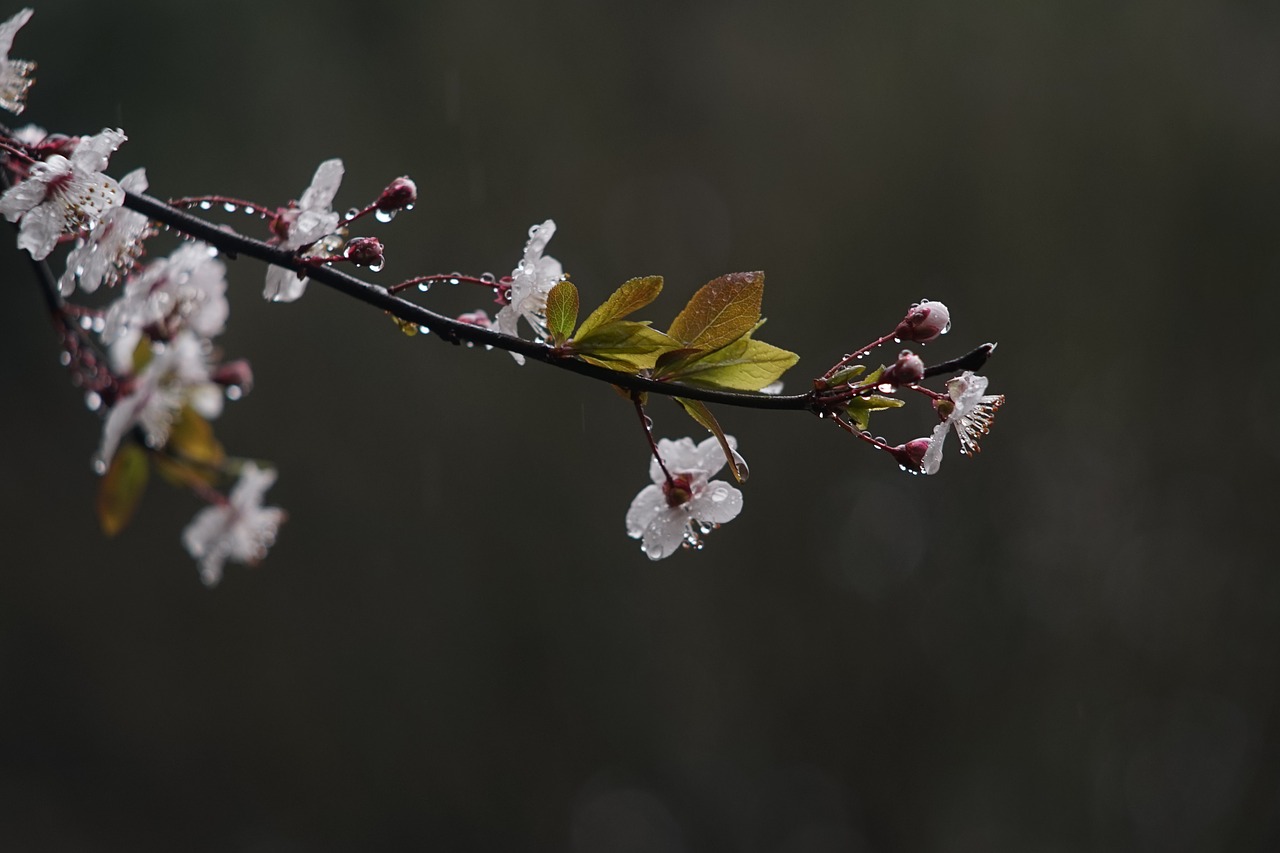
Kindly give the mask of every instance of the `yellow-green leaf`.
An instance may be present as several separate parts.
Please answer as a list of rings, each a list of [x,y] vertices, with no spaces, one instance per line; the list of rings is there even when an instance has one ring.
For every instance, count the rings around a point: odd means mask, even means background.
[[[906,404],[902,399],[873,395],[855,397],[847,403],[846,412],[851,422],[860,430],[869,430],[870,416],[873,412],[893,408],[901,407]]]
[[[704,386],[731,390],[757,391],[773,383],[800,358],[794,353],[748,337],[744,337],[706,355],[683,363],[673,372],[662,377]]]
[[[717,349],[738,339],[755,327],[760,317],[764,280],[763,272],[744,272],[724,275],[703,286],[673,321],[668,333],[683,346],[709,351]]]
[[[157,470],[165,480],[176,486],[187,487],[199,484],[214,486],[220,477],[221,467],[225,459],[225,450],[216,438],[209,422],[188,406],[183,408],[173,426],[166,444],[155,460]]]
[[[579,306],[579,298],[576,286],[567,280],[561,280],[548,293],[545,312],[547,328],[553,344],[558,346],[568,339],[577,321]]]
[[[583,322],[577,331],[575,338],[582,338],[591,335],[593,331],[614,321],[619,320],[652,302],[662,290],[663,280],[661,276],[649,276],[630,279],[622,284],[605,302],[594,310]]]
[[[632,371],[652,368],[657,358],[663,353],[677,346],[676,342],[663,333],[650,327],[647,322],[616,320],[596,328],[587,336],[574,339],[570,345],[573,352],[594,363],[613,362],[622,365],[622,369]]]
[[[146,487],[148,476],[148,465],[147,452],[137,444],[127,443],[119,447],[108,470],[101,480],[96,503],[98,517],[103,533],[112,538],[127,526],[135,512]]]
[[[675,397],[675,401],[697,422],[715,435],[725,455],[728,466],[737,483],[745,482],[749,474],[745,461],[734,453],[728,442],[723,430],[714,416],[706,405],[700,401],[683,398]]]

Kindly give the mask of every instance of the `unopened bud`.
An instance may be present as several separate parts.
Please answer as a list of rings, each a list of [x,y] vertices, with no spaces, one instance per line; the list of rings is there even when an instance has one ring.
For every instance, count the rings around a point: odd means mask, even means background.
[[[925,300],[910,309],[895,331],[894,336],[900,339],[923,343],[931,341],[948,331],[950,327],[950,317],[948,308],[941,302]]]
[[[350,240],[347,244],[343,253],[346,258],[359,266],[366,266],[376,270],[381,268],[385,262],[384,253],[384,247],[378,239],[373,237],[361,237]]]
[[[925,367],[922,359],[909,350],[903,350],[894,364],[885,369],[880,379],[880,383],[896,386],[905,386],[917,384],[923,377]]]
[[[251,390],[253,383],[253,376],[249,361],[241,359],[220,365],[213,372],[211,378],[213,382],[226,387],[234,387],[240,389],[241,393],[247,393]]]
[[[387,213],[396,211],[410,207],[417,203],[417,192],[416,185],[409,177],[405,176],[396,179],[387,186],[375,202],[375,207],[380,211]]]
[[[913,473],[921,473],[923,469],[923,461],[931,442],[929,438],[918,438],[902,445],[886,449],[896,460],[902,468]]]

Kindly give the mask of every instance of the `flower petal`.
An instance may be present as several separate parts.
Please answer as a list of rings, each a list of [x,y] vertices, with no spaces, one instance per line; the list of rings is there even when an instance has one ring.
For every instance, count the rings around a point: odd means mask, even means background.
[[[650,485],[643,488],[633,501],[626,515],[626,527],[628,535],[632,538],[641,538],[648,527],[661,510],[666,509],[666,502],[661,487],[657,485]]]
[[[688,509],[693,518],[705,523],[722,524],[732,520],[740,513],[743,505],[743,499],[740,491],[724,481],[716,480],[708,483],[704,489],[689,502]]]
[[[664,559],[677,551],[683,542],[689,521],[687,514],[681,510],[667,507],[658,514],[646,528],[643,535],[642,550],[653,561]]]

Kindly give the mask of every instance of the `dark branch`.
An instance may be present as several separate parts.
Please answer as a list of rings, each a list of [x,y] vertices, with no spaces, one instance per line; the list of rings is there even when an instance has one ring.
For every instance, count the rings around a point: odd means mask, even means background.
[[[715,390],[680,383],[660,381],[607,369],[555,353],[544,344],[512,337],[483,327],[458,321],[391,294],[384,287],[367,283],[341,270],[331,267],[314,267],[304,262],[291,252],[221,227],[144,194],[126,192],[125,206],[181,232],[209,243],[231,258],[243,255],[304,273],[307,277],[384,311],[401,320],[424,328],[451,343],[468,342],[512,352],[568,371],[630,390],[693,399],[705,402],[756,409],[815,411],[815,394],[771,395]],[[973,367],[951,367],[953,361],[925,370],[927,376]],[[973,353],[953,363],[972,358]]]

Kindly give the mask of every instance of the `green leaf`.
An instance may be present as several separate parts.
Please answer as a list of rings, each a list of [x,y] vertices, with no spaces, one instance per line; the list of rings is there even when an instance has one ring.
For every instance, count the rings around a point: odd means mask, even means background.
[[[96,502],[96,507],[100,525],[105,535],[112,538],[127,526],[134,514],[146,487],[149,472],[147,452],[137,444],[128,443],[119,447],[108,470],[101,480]]]
[[[869,430],[870,415],[874,412],[903,406],[905,403],[902,399],[873,395],[854,397],[847,405],[846,411],[851,422],[860,430]]]
[[[576,323],[579,309],[579,298],[576,286],[567,280],[561,280],[548,293],[545,312],[547,328],[551,336],[553,345],[558,346],[564,343],[570,336]]]
[[[725,274],[703,286],[673,321],[668,333],[683,346],[709,351],[717,349],[738,339],[755,327],[760,317],[764,280],[763,272]]]
[[[744,337],[717,350],[681,364],[673,373],[664,374],[663,378],[677,380],[703,386],[740,391],[757,391],[772,383],[797,362],[799,357],[794,353],[748,337]]]
[[[699,401],[676,397],[675,401],[697,422],[715,435],[725,455],[728,466],[737,483],[746,482],[749,472],[744,462],[737,458],[730,447],[723,431],[717,420],[705,404]]]
[[[172,428],[168,439],[162,451],[155,458],[156,469],[165,480],[176,486],[187,487],[198,485],[215,486],[220,478],[222,465],[225,460],[225,450],[215,436],[209,422],[188,406],[183,408]]]
[[[622,318],[652,302],[662,290],[663,280],[661,276],[649,276],[630,279],[622,284],[603,304],[598,307],[585,319],[575,335],[576,340],[590,336],[595,330]]]
[[[591,331],[588,336],[574,339],[570,345],[571,350],[590,362],[615,369],[634,371],[652,368],[658,356],[679,345],[662,332],[651,328],[647,322],[614,320]]]
[[[855,364],[842,369],[828,380],[829,386],[833,386],[852,382],[858,378],[866,369],[866,364]]]

